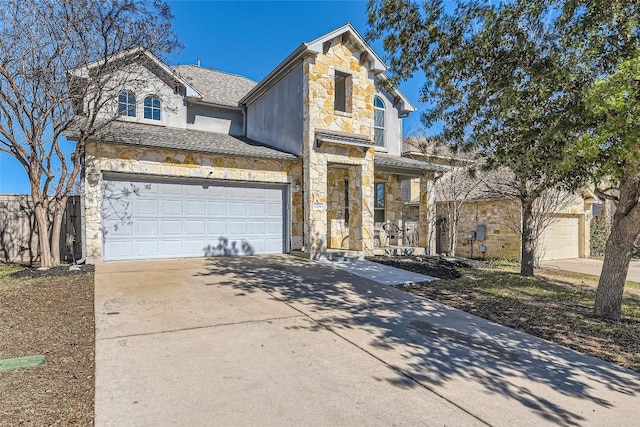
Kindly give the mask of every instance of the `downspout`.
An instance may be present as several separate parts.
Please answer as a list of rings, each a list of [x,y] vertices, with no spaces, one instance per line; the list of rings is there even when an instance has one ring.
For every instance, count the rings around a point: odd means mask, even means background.
[[[86,263],[87,254],[86,247],[86,241],[85,218],[85,198],[86,194],[85,189],[85,157],[84,152],[81,158],[81,195],[80,199],[81,209],[81,241],[82,255],[80,259],[76,261],[77,266],[78,265]]]
[[[243,136],[247,137],[247,116],[246,112],[247,110],[247,106],[245,105],[244,104],[242,109],[243,123]]]

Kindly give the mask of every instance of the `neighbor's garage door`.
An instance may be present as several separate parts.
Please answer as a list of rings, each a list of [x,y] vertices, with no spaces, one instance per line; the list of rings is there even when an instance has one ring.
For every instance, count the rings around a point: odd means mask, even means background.
[[[284,205],[285,191],[282,186],[208,184],[179,182],[137,181],[114,179],[105,179],[103,187],[103,260],[116,260],[191,257],[225,255],[284,253],[285,223]]]
[[[542,256],[541,260],[547,260],[571,258],[579,258],[579,219],[576,217],[559,217],[545,229],[539,243],[539,247]]]

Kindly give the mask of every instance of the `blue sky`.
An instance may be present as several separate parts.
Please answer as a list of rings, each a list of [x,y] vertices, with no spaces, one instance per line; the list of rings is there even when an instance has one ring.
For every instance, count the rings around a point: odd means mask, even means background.
[[[184,48],[179,52],[164,59],[171,65],[182,64],[195,64],[199,57],[203,66],[238,74],[259,81],[301,43],[309,41],[350,21],[363,36],[367,32],[366,0],[319,1],[298,1],[225,1],[213,0],[203,1],[175,0],[170,2],[174,16],[174,28]],[[23,169],[9,156],[0,153],[0,194],[11,193],[30,193],[28,182]],[[404,120],[404,135],[416,133],[419,123],[419,113],[423,105],[417,102],[422,76],[417,76],[399,87],[419,109]],[[385,53],[379,41],[371,46],[384,59]]]

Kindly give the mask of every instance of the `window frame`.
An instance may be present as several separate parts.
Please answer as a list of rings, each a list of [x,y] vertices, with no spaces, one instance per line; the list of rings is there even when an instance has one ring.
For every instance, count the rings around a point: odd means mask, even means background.
[[[383,99],[379,96],[374,96],[374,126],[373,124],[374,131],[374,146],[380,148],[385,148],[386,146],[385,130],[386,126],[386,105]],[[376,125],[376,119],[375,121],[376,112],[382,112],[382,126]],[[376,130],[381,131],[382,137],[381,145],[380,143],[379,145],[376,136]],[[378,100],[382,105],[382,107],[376,105]]]
[[[385,222],[386,193],[386,186],[385,182],[374,182],[374,223],[381,223]],[[378,192],[380,187],[382,188],[382,197],[380,200]],[[381,204],[377,203],[381,200]]]
[[[349,183],[348,179],[344,179],[344,200],[345,198],[344,207],[344,222],[347,226],[349,223],[350,214],[349,207]]]
[[[134,92],[130,90],[125,89],[120,92],[118,96],[118,115],[124,117],[137,118],[137,98]],[[123,94],[126,98],[123,102],[122,100]]]
[[[145,96],[143,106],[143,118],[147,120],[160,121],[162,120],[161,103],[160,99],[157,95],[153,94],[148,94],[150,95]],[[147,100],[151,100],[149,105],[147,105]],[[154,105],[154,101],[157,101],[157,105],[158,106]],[[157,112],[157,118],[155,118],[155,112]],[[150,112],[149,117],[147,114],[148,110]]]
[[[351,74],[338,70],[334,70],[334,98],[334,111],[344,114],[347,114],[351,113],[351,104],[350,100],[351,88],[351,81],[352,77]],[[341,100],[339,94],[344,96]]]

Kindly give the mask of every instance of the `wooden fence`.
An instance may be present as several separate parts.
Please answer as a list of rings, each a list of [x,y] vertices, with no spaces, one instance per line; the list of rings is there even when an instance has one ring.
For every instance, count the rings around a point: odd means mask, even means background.
[[[39,251],[38,234],[32,202],[29,195],[0,195],[0,262],[12,262],[32,265],[39,263]],[[69,198],[63,221],[60,242],[60,252],[63,261],[72,262],[80,258],[82,250],[81,233],[81,205],[79,196],[74,196]]]

